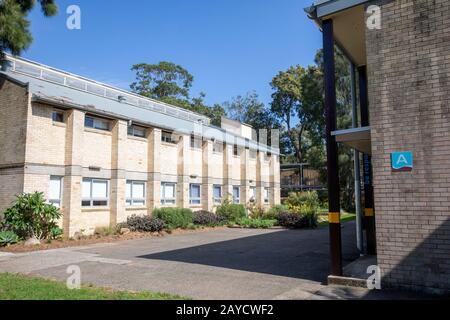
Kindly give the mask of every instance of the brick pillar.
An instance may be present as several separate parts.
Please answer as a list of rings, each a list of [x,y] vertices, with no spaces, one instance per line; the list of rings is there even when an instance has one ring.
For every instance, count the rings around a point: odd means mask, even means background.
[[[148,213],[150,216],[154,208],[160,207],[161,169],[160,153],[161,147],[161,130],[157,128],[153,128],[148,134],[148,169],[147,192],[147,203]]]
[[[264,152],[258,151],[257,154],[257,163],[256,184],[256,204],[261,206],[264,205],[264,184],[266,180],[266,178],[263,173],[264,157]]]
[[[244,148],[241,154],[241,185],[240,189],[242,202],[243,204],[247,204],[249,201],[249,191],[250,187],[249,180],[249,173],[250,167],[249,169],[250,150],[246,148]]]
[[[233,193],[232,174],[233,152],[233,145],[231,144],[225,144],[224,147],[223,154],[223,158],[224,164],[223,162],[224,176],[223,197],[230,197],[232,198]]]
[[[204,210],[212,211],[214,203],[213,198],[213,183],[212,178],[213,174],[212,169],[213,169],[211,156],[213,152],[213,142],[210,140],[205,140],[202,145],[202,156],[203,160],[202,165],[202,191],[201,189],[202,195],[202,205]]]
[[[126,184],[125,167],[126,169],[126,156],[127,126],[127,122],[122,120],[116,120],[112,129],[112,144],[111,153],[112,175],[110,183],[110,226],[113,227],[118,223],[126,221]]]
[[[65,157],[66,173],[63,182],[63,196],[61,209],[63,213],[63,227],[65,235],[69,236],[73,236],[75,232],[82,228],[80,220],[81,216],[82,174],[82,157],[84,130],[84,112],[77,110],[72,110],[68,113],[66,131]]]
[[[177,206],[184,208],[189,208],[189,179],[190,171],[189,173],[190,161],[190,135],[181,135],[178,144],[178,181],[176,193],[177,193]]]
[[[279,156],[274,154],[271,155],[270,164],[270,174],[269,181],[270,179],[269,199],[269,203],[271,206],[276,205],[281,203],[280,194],[280,171]]]

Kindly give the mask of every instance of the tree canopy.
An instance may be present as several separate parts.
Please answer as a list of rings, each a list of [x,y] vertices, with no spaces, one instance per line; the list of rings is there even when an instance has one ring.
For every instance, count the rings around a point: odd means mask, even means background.
[[[30,23],[27,17],[28,13],[32,10],[35,4],[36,0],[4,0],[0,2],[0,58],[4,57],[4,52],[9,51],[15,55],[19,55],[21,52],[29,47],[33,40],[29,27],[30,27]],[[58,8],[54,0],[38,0],[42,11],[45,16],[53,16],[57,14]]]

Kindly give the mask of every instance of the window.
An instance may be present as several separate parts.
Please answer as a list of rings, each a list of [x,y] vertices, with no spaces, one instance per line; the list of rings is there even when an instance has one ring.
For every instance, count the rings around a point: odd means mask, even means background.
[[[128,126],[128,135],[132,136],[145,138],[146,136],[146,130],[145,128],[132,125],[130,126]]]
[[[108,194],[109,194],[108,190],[109,184],[108,180],[98,179],[84,178],[82,185],[82,206],[108,206]]]
[[[177,184],[173,183],[162,182],[161,185],[161,204],[175,204],[176,200],[175,192],[176,190],[176,185]]]
[[[162,142],[171,143],[176,143],[174,135],[173,136],[172,132],[164,131],[162,131],[161,136],[161,140]]]
[[[264,188],[264,201],[265,203],[269,203],[269,188]]]
[[[256,187],[250,187],[249,190],[249,201],[252,202],[256,202]]]
[[[201,138],[197,136],[191,135],[190,138],[190,147],[193,148],[197,148],[197,149],[201,148],[202,139]]]
[[[240,188],[238,186],[234,186],[233,189],[233,203],[238,204],[240,203]]]
[[[52,115],[52,121],[57,122],[64,123],[64,113],[61,111],[53,111],[51,115]]]
[[[233,150],[233,154],[234,156],[238,156],[239,154],[239,150],[237,145],[235,144],[234,143]]]
[[[145,206],[145,198],[146,200],[145,191],[145,182],[139,181],[130,181],[130,180],[126,182],[126,205],[129,206]]]
[[[222,189],[221,185],[214,185],[213,188],[213,195],[214,203],[221,203],[222,197]]]
[[[49,203],[59,208],[61,207],[62,189],[62,177],[56,176],[50,176],[49,190],[49,194],[48,199],[49,197]]]
[[[88,116],[86,116],[85,119],[85,127],[87,127],[101,130],[108,131],[110,130],[110,123],[108,120],[96,118]]]
[[[223,151],[223,142],[217,141],[213,143],[213,152],[218,153],[222,153]]]
[[[190,184],[190,204],[200,204],[201,202],[201,189],[200,184]]]

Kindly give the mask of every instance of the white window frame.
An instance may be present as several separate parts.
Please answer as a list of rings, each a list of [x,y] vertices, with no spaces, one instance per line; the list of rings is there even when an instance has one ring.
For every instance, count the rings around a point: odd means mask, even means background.
[[[49,197],[48,202],[56,207],[61,208],[62,200],[63,182],[63,177],[61,176],[50,176],[49,183]],[[59,186],[59,194],[58,198],[50,198],[51,183],[52,179],[54,181],[58,180],[60,185]]]
[[[166,143],[175,144],[177,143],[176,140],[172,139],[175,137],[173,133],[168,131],[164,131],[164,129],[161,133],[161,141]]]
[[[250,194],[251,196],[249,197],[249,201],[252,202],[256,202],[257,196],[257,191],[256,187],[252,186],[248,189],[250,190]]]
[[[192,205],[201,205],[201,184],[195,183],[191,183],[189,186],[189,203]],[[197,197],[193,197],[192,194],[192,188],[194,187],[198,187],[199,192],[199,196]]]
[[[84,122],[85,127],[94,129],[99,130],[106,131],[110,131],[111,129],[111,124],[109,120],[96,117],[87,115],[85,117],[85,124]],[[86,124],[88,119],[92,119],[92,126]],[[106,127],[108,128],[103,128],[105,127],[98,125],[101,123],[106,124]]]
[[[109,180],[105,179],[89,178],[83,178],[82,183],[82,189],[83,187],[84,182],[90,182],[90,196],[91,197],[87,198],[82,197],[82,207],[105,207],[109,205],[109,184],[110,184]],[[93,184],[98,181],[103,183],[106,182],[106,196],[105,198],[101,197],[96,197],[95,199],[92,195],[93,189]],[[96,205],[95,202],[98,201],[106,202],[106,204],[100,204]],[[89,201],[89,205],[86,205],[83,203],[87,201]]]
[[[53,110],[51,113],[52,121],[54,122],[61,123],[65,123],[65,116],[63,111],[57,110]],[[62,116],[62,120],[57,119],[57,115],[61,115]]]
[[[269,203],[270,193],[270,192],[269,188],[264,188],[264,203]]]
[[[190,137],[190,147],[193,149],[201,149],[202,145],[202,138],[198,136],[191,134]]]
[[[233,186],[232,191],[232,196],[234,205],[235,204],[240,204],[240,187],[238,186]],[[238,197],[235,197],[235,192],[233,191],[237,190],[238,191],[237,194],[238,192]]]
[[[130,184],[130,196],[126,198],[126,206],[145,206],[146,204],[146,194],[147,190],[145,181],[131,180],[127,180],[126,183],[127,185]],[[143,187],[143,197],[136,197],[133,195],[134,185],[142,185]],[[128,188],[128,186],[125,187]],[[137,202],[139,203],[134,203]]]
[[[214,203],[218,204],[218,203],[220,204],[222,200],[222,185],[213,185],[213,199]],[[216,188],[219,188],[220,192],[219,191],[220,196],[218,197],[215,196],[215,192],[214,192]]]
[[[160,201],[162,205],[175,205],[176,203],[176,190],[177,184],[172,182],[161,182],[161,197]],[[165,189],[166,185],[173,185],[173,198],[165,198]]]
[[[127,127],[127,135],[130,136],[141,138],[145,138],[146,136],[146,128],[139,126],[132,125]],[[142,133],[142,134],[140,133],[141,131]]]

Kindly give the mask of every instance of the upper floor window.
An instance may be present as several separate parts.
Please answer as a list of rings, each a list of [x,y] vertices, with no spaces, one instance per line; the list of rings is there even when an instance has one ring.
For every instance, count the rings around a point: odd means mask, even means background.
[[[62,192],[62,177],[58,176],[52,176],[50,177],[49,190],[48,201],[56,207],[60,208],[61,206]]]
[[[175,137],[172,132],[166,131],[162,131],[161,136],[161,140],[162,142],[171,143],[176,143]]]
[[[84,178],[82,185],[82,206],[107,206],[109,198],[109,180],[100,179]]]
[[[175,204],[176,200],[176,184],[174,183],[165,182],[161,182],[161,204]]]
[[[195,148],[197,149],[201,148],[201,145],[202,141],[201,137],[195,136],[196,135],[191,135],[190,138],[190,146],[191,148]]]
[[[237,144],[234,144],[233,149],[233,155],[235,156],[239,156],[239,148]]]
[[[102,119],[89,116],[86,116],[85,119],[85,127],[87,127],[101,130],[108,131],[110,130],[110,121],[106,120],[107,119]]]
[[[146,198],[145,193],[145,182],[141,181],[134,181],[128,180],[126,183],[126,205],[129,206],[144,206]]]
[[[201,188],[200,184],[190,184],[190,204],[200,204],[201,202]]]
[[[51,117],[52,115],[52,121],[57,122],[64,123],[64,112],[60,111],[52,111]]]
[[[219,141],[215,141],[213,144],[213,152],[218,153],[222,153],[223,151],[223,142]]]
[[[133,125],[129,126],[128,127],[128,135],[131,136],[140,137],[145,138],[146,136],[146,128],[141,127]]]

